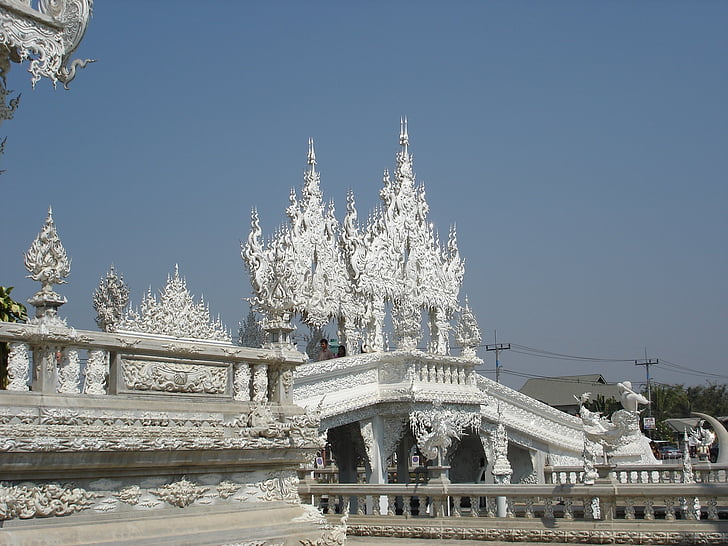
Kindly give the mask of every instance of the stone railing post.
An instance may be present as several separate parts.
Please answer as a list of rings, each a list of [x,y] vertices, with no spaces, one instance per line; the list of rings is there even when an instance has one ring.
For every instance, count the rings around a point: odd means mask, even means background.
[[[8,379],[7,390],[12,391],[29,391],[28,382],[30,378],[30,350],[27,343],[10,343],[8,361]]]
[[[106,395],[106,384],[109,373],[109,353],[103,350],[90,350],[88,354],[88,359],[85,374],[85,378],[83,390],[83,394]]]
[[[268,365],[264,363],[258,363],[253,366],[253,393],[252,400],[258,402],[268,402]]]
[[[31,390],[46,393],[55,393],[57,390],[58,374],[58,353],[56,347],[50,346],[39,346],[34,348],[33,353],[33,378]]]
[[[74,348],[68,348],[63,351],[60,364],[58,379],[58,393],[80,393],[79,385],[80,381],[80,359],[78,349]]]
[[[233,398],[238,401],[249,401],[251,398],[250,394],[251,372],[249,363],[240,362],[234,364],[233,373]]]

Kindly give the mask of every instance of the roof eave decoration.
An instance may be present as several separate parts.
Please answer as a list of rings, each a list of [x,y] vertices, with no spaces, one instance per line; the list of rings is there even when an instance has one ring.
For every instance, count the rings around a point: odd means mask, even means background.
[[[50,79],[54,86],[60,81],[66,88],[75,77],[77,69],[85,67],[92,59],[71,59],[84,36],[92,13],[93,0],[35,0],[36,8],[31,3],[18,0],[0,0],[0,44],[6,45],[11,60],[18,62],[29,60],[29,70],[33,87],[43,77]]]

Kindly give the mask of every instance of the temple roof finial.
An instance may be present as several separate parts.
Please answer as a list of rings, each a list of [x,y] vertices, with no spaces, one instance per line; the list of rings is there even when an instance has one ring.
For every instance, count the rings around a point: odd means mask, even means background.
[[[314,146],[314,142],[313,138],[309,138],[308,143],[308,149],[307,164],[310,165],[312,170],[313,170],[316,164],[316,160]]]
[[[407,127],[407,120],[406,115],[405,117],[401,117],[400,122],[401,129],[400,130],[400,145],[406,148],[409,144]]]

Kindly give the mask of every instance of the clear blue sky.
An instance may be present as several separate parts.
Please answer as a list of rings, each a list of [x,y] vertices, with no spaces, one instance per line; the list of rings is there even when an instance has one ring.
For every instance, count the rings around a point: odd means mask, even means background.
[[[239,241],[248,235],[250,208],[258,207],[266,234],[283,221],[290,187],[301,188],[308,136],[314,136],[325,197],[334,200],[340,219],[348,187],[355,191],[360,218],[377,204],[382,170],[393,167],[401,115],[407,115],[417,177],[426,184],[432,220],[443,234],[456,222],[461,252],[467,261],[464,286],[489,344],[496,329],[499,341],[570,355],[623,359],[650,357],[728,378],[728,267],[728,153],[728,3],[720,2],[301,2],[105,1],[96,1],[94,17],[77,56],[99,59],[79,74],[68,92],[43,81],[31,92],[27,65],[11,67],[7,87],[23,93],[20,109],[0,130],[8,139],[0,179],[0,284],[16,285],[16,297],[26,299],[38,288],[23,275],[22,255],[40,229],[49,204],[73,265],[68,284],[58,288],[70,301],[62,310],[73,327],[94,329],[91,294],[111,263],[124,274],[137,305],[146,288],[160,289],[177,262],[194,295],[202,295],[233,331],[246,312],[250,286],[239,256]],[[644,369],[629,363],[547,359],[512,351],[502,354],[505,383],[519,388],[524,374],[551,375],[601,372],[610,380],[644,381]],[[701,384],[711,377],[661,365],[651,370],[657,382]]]

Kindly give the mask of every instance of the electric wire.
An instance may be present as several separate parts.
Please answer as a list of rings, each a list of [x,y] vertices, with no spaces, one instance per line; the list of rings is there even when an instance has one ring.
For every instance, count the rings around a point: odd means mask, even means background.
[[[545,358],[555,360],[584,362],[585,363],[633,363],[637,360],[633,358],[608,358],[589,356],[582,356],[546,350],[513,343],[510,343],[511,352],[527,356]],[[658,363],[654,366],[662,366],[668,371],[675,373],[689,375],[699,375],[707,378],[724,379],[728,379],[728,375],[724,374],[718,374],[689,367],[660,358]],[[528,374],[525,372],[517,372],[523,374],[521,377],[548,378],[547,377],[536,374]],[[516,375],[513,371],[502,369],[502,373],[509,373]],[[484,344],[479,347],[487,346]]]

